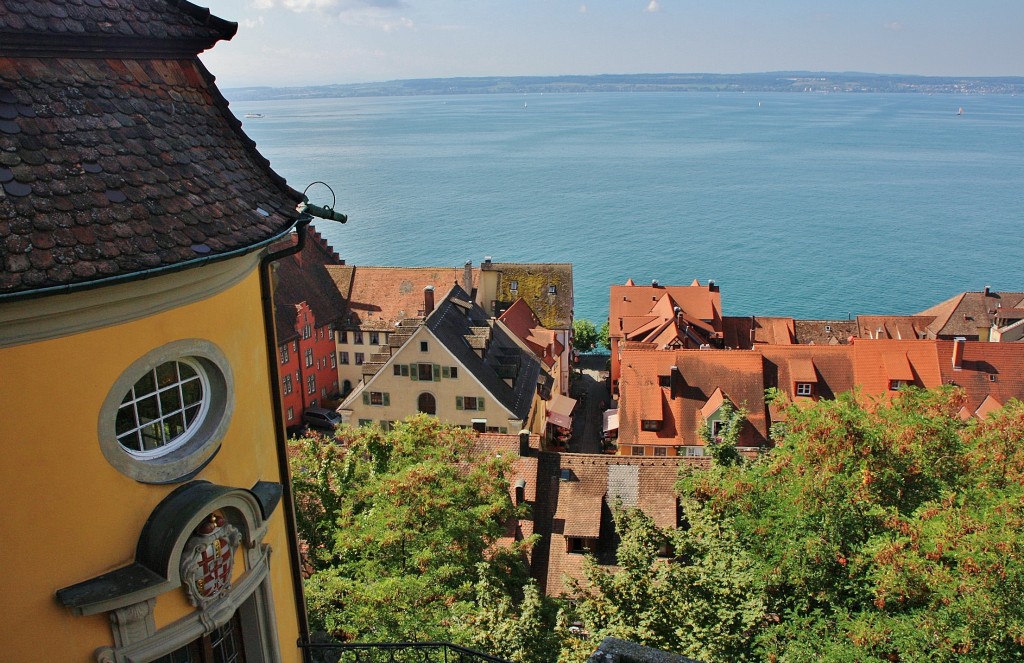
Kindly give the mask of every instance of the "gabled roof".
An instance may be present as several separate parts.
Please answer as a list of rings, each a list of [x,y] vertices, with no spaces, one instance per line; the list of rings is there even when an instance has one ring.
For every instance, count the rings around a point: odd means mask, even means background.
[[[341,320],[345,323],[362,327],[388,330],[404,319],[424,316],[424,287],[433,286],[435,290],[435,297],[439,297],[455,284],[460,284],[464,275],[464,269],[442,267],[335,266],[326,268],[342,298],[348,302]]]
[[[207,10],[179,0],[36,1],[0,4],[0,235],[0,297],[65,292],[67,288],[101,285],[196,265],[257,249],[287,232],[298,216],[295,207],[302,197],[268,167],[195,54],[234,34],[235,25],[210,16]]]
[[[814,382],[814,397],[832,399],[840,393],[852,390],[854,386],[853,351],[851,345],[811,345],[771,346],[765,345],[757,348],[764,358],[765,388],[772,387],[778,388],[792,400],[798,400],[793,386],[799,382]]]
[[[525,420],[529,414],[541,372],[540,360],[517,339],[501,321],[489,321],[483,309],[470,301],[469,294],[456,284],[437,304],[435,309],[426,319],[424,324],[445,347],[484,387],[497,400],[516,417]],[[466,339],[474,334],[474,328],[490,328],[490,339],[482,359]],[[499,370],[515,364],[514,386],[509,386],[499,374]]]
[[[721,330],[721,296],[718,288],[714,285],[666,286],[656,285],[642,286],[628,285],[611,285],[609,316],[610,324],[609,335],[616,338],[622,338],[627,325],[631,325],[634,333],[639,324],[625,322],[643,316],[652,316],[663,320],[667,317],[674,317],[672,307],[677,306],[692,320],[701,321],[715,330]],[[669,308],[666,316],[665,311],[666,304]]]
[[[304,301],[308,304],[318,326],[336,322],[347,304],[338,291],[327,270],[327,265],[340,265],[344,263],[315,230],[310,229],[306,242],[300,252],[286,257],[278,261],[274,273],[275,280],[273,296],[275,308],[275,321],[278,345],[297,336],[296,328],[296,306]],[[290,245],[295,240],[293,235],[288,241]]]
[[[558,342],[555,332],[543,327],[538,316],[534,312],[525,299],[519,298],[497,318],[513,333],[521,340],[550,368],[564,349],[563,345]]]
[[[794,320],[795,342],[802,345],[843,345],[848,343],[849,338],[858,336],[857,322],[852,320]]]
[[[934,321],[927,327],[929,338],[978,337],[980,328],[987,328],[991,326],[996,314],[1000,308],[1018,308],[1024,300],[1024,292],[998,292],[987,289],[985,291],[961,293],[918,314],[920,316],[934,316]]]
[[[903,380],[918,386],[929,388],[942,384],[935,341],[920,340],[912,341],[858,339],[853,345],[854,377],[855,383],[867,394],[889,394],[890,381]]]
[[[571,263],[507,263],[485,262],[480,265],[481,270],[499,272],[497,295],[498,301],[508,304],[519,298],[525,299],[547,329],[568,329],[572,325],[574,301],[573,269]],[[511,287],[514,280],[518,288],[512,292]],[[549,291],[553,285],[555,290],[554,295]]]

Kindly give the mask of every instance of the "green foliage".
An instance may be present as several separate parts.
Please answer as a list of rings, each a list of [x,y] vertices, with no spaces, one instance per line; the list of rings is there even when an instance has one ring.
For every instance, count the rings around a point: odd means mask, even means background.
[[[610,351],[611,346],[609,326],[608,320],[605,320],[598,329],[598,345]]]
[[[309,543],[312,574],[307,583],[307,598],[312,626],[344,640],[385,641],[420,640],[455,640],[462,617],[473,611],[479,564],[487,565],[493,577],[503,579],[506,595],[525,584],[528,574],[518,550],[495,553],[492,546],[516,511],[508,495],[507,460],[473,456],[473,438],[463,430],[441,424],[434,418],[423,415],[399,424],[387,434],[378,427],[342,430],[340,444],[312,438],[294,442],[292,469],[299,512],[300,536]]]
[[[717,465],[734,465],[740,462],[741,458],[737,449],[743,427],[747,418],[747,411],[742,408],[735,408],[729,401],[725,401],[716,414],[715,419],[723,423],[718,436],[713,436],[710,421],[702,419],[697,429],[697,434],[703,441],[706,448]]]
[[[594,349],[598,340],[598,332],[596,327],[593,322],[583,319],[577,319],[573,321],[573,346],[576,351],[580,353],[587,353]]]
[[[1019,660],[1024,654],[1024,538],[1024,453],[1019,442],[1024,425],[1024,406],[1015,402],[984,421],[964,423],[957,415],[963,395],[952,389],[922,391],[904,390],[891,401],[864,402],[852,394],[806,408],[788,406],[786,432],[771,455],[744,466],[714,468],[685,477],[679,484],[692,524],[697,514],[718,524],[752,561],[767,610],[754,639],[754,651],[765,660]]]

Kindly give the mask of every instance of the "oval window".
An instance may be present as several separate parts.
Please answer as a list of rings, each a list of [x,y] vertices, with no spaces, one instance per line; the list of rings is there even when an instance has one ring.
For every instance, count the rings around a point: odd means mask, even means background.
[[[111,388],[100,412],[98,431],[101,451],[110,463],[123,474],[145,483],[173,483],[187,480],[195,475],[214,457],[227,430],[233,409],[233,378],[227,358],[214,344],[201,339],[189,339],[170,343],[154,350],[132,363]]]
[[[133,385],[122,401],[117,414],[115,429],[118,442],[126,451],[140,458],[153,458],[169,452],[188,441],[198,430],[209,408],[209,381],[201,365],[192,359],[184,358],[163,363],[149,371]]]

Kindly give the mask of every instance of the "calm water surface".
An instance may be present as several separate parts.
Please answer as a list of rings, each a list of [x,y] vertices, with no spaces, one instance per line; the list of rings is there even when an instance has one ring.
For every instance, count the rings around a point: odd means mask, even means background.
[[[335,99],[232,103],[234,113],[263,112],[263,119],[243,119],[245,129],[277,171],[298,189],[322,179],[337,193],[337,209],[350,215],[348,225],[316,225],[351,265],[461,265],[468,260],[574,263],[577,317],[606,318],[609,285],[626,281],[674,283],[713,279],[721,286],[725,313],[844,318],[851,313],[913,313],[961,291],[983,288],[1024,290],[1024,255],[1019,228],[1024,212],[1024,98],[1007,96],[654,93],[610,93]],[[329,191],[317,185],[309,190],[312,202],[331,203]]]

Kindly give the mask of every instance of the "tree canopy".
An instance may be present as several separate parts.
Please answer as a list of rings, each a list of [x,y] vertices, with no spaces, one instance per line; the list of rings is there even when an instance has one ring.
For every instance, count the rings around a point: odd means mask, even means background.
[[[581,587],[580,612],[596,634],[627,637],[706,660],[839,661],[1007,661],[1024,659],[1024,450],[1024,406],[1016,402],[981,421],[961,421],[962,393],[950,387],[932,391],[904,390],[890,401],[869,401],[850,394],[809,407],[788,406],[776,450],[751,463],[723,464],[684,476],[678,485],[685,527],[660,531],[641,515],[620,514],[619,576],[591,566]],[[668,541],[673,557],[659,560],[655,552]]]
[[[595,348],[598,341],[598,331],[593,322],[585,319],[577,319],[573,321],[573,346],[576,351],[580,353],[585,353],[589,352]]]

